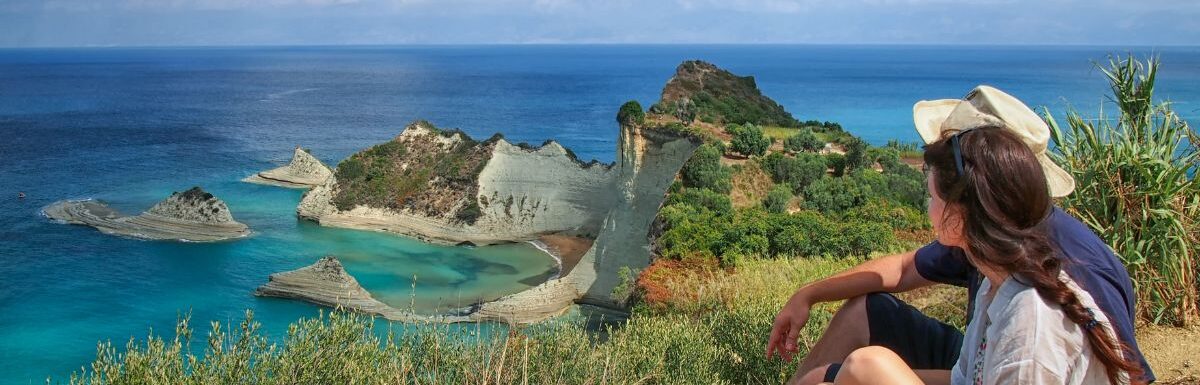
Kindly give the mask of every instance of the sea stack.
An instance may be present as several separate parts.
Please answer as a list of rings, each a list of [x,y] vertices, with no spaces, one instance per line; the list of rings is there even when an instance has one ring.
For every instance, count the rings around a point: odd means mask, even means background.
[[[423,316],[396,309],[373,298],[366,290],[362,288],[355,278],[347,273],[339,260],[333,256],[326,256],[311,265],[290,271],[271,274],[267,283],[257,288],[254,293],[257,296],[296,299],[324,306],[380,316],[392,320],[409,322],[420,321],[443,322],[456,322],[469,321],[467,317],[450,315],[442,316]]]
[[[99,201],[89,200],[60,201],[47,206],[43,211],[47,217],[67,223],[91,226],[104,233],[154,240],[173,240],[203,242],[241,238],[251,233],[247,226],[235,220],[224,202],[199,187],[194,187],[186,191],[174,193],[145,212],[135,216],[126,216]]]
[[[303,148],[297,147],[290,162],[285,166],[257,173],[241,180],[245,182],[291,188],[308,189],[324,183],[332,174],[331,169]]]

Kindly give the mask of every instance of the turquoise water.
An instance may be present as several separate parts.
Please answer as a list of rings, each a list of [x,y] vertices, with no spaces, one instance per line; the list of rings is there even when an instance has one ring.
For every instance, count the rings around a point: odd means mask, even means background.
[[[61,379],[93,358],[97,341],[112,340],[121,346],[129,337],[171,331],[179,313],[192,311],[195,326],[211,320],[236,321],[250,308],[273,337],[298,317],[316,315],[319,308],[296,301],[253,297],[250,293],[272,273],[309,265],[322,255],[337,254],[363,285],[386,303],[426,311],[498,297],[543,281],[554,269],[555,261],[526,244],[475,248],[433,246],[387,234],[319,227],[294,218],[300,191],[237,182],[248,174],[284,164],[297,144],[331,164],[369,145],[391,139],[411,120],[427,119],[441,126],[460,127],[479,139],[500,131],[513,141],[558,140],[585,159],[614,160],[617,130],[614,118],[619,104],[633,98],[650,105],[681,60],[703,58],[741,74],[754,74],[761,88],[801,119],[832,120],[877,145],[893,138],[917,141],[911,125],[911,106],[915,100],[960,97],[978,83],[994,84],[1035,106],[1047,106],[1060,114],[1069,103],[1093,112],[1107,90],[1102,78],[1089,64],[1111,51],[1159,52],[1164,62],[1159,96],[1176,101],[1178,110],[1192,122],[1200,121],[1200,50],[1196,48],[1056,47],[698,46],[458,46],[450,47],[313,47],[0,50],[0,345],[0,383],[42,382],[49,374]],[[40,208],[59,199],[95,197],[129,213],[138,213],[170,194],[198,184],[226,201],[236,217],[256,231],[249,239],[208,244],[141,241],[104,235],[90,228],[52,223],[39,215]]]

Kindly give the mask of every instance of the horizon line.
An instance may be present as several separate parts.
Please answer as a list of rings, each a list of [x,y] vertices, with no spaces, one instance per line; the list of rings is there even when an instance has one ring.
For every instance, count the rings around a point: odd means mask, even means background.
[[[1099,48],[1125,47],[1150,48],[1162,47],[1167,48],[1200,48],[1200,44],[1148,44],[1144,43],[1130,44],[1067,43],[955,43],[943,42],[921,43],[866,42],[852,43],[782,43],[760,42],[732,43],[619,43],[589,42],[484,42],[482,43],[362,43],[340,44],[189,44],[167,45],[156,44],[66,45],[20,45],[0,46],[0,49],[10,50],[29,49],[110,49],[133,48],[156,49],[191,48],[363,48],[412,47],[502,47],[603,46],[671,46],[688,47],[717,46],[815,46],[872,47],[1005,47],[1052,48],[1056,47]]]

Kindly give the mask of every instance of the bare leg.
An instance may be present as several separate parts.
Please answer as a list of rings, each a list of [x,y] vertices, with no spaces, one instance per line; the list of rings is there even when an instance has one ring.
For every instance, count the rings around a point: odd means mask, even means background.
[[[844,361],[852,352],[869,344],[869,325],[867,320],[866,301],[866,295],[847,300],[831,320],[828,327],[820,339],[811,348],[793,377],[789,380],[789,384],[804,385],[818,384],[822,381],[826,367],[830,364]]]
[[[846,359],[834,383],[836,385],[896,384],[924,384],[920,377],[897,355],[889,349],[878,346],[870,346],[855,350]]]

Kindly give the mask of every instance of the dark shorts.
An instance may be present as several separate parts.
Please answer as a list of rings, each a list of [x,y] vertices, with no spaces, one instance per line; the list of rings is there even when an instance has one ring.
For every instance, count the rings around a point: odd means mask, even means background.
[[[915,308],[887,293],[874,293],[867,295],[866,302],[870,335],[869,345],[886,347],[896,353],[913,369],[952,369],[958,358],[963,341],[963,334],[956,328],[925,315]],[[826,381],[832,381],[841,365],[833,364],[826,373]]]

